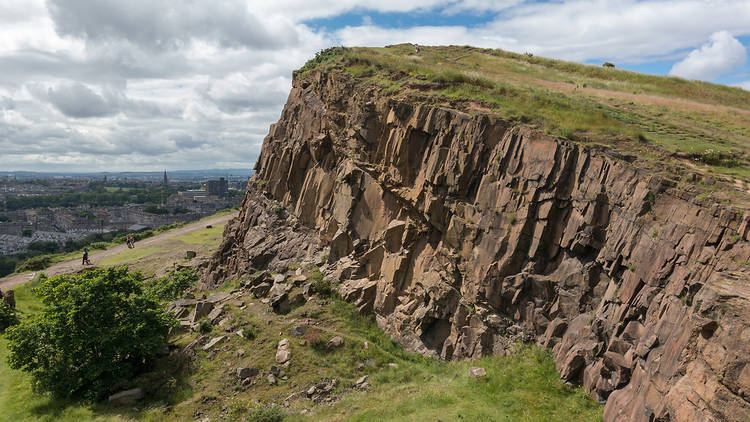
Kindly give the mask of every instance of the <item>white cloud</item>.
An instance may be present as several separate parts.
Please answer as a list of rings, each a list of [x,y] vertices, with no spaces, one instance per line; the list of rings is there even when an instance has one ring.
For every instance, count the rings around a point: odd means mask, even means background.
[[[476,13],[492,11],[495,12],[501,11],[523,3],[524,0],[462,0],[449,5],[445,8],[444,13],[451,14],[462,12],[467,12]]]
[[[0,150],[0,169],[74,168],[79,169],[150,169],[229,166],[250,168],[257,155],[269,124],[278,118],[290,86],[291,73],[319,50],[332,45],[381,45],[412,41],[423,45],[463,44],[506,49],[573,60],[606,59],[614,62],[682,58],[679,53],[700,46],[714,33],[725,30],[737,37],[750,34],[750,2],[744,0],[561,0],[550,2],[527,0],[382,0],[344,0],[321,2],[305,0],[192,0],[184,3],[167,0],[100,0],[0,0]],[[425,23],[421,26],[390,28],[379,27],[380,13],[407,13]],[[430,17],[450,22],[454,13],[475,14],[491,22],[473,26],[438,26],[430,23]],[[350,12],[355,26],[320,30],[307,21],[334,17]]]
[[[744,64],[747,58],[746,48],[726,30],[712,34],[708,43],[704,44],[698,49],[692,50],[685,59],[675,64],[670,71],[670,75],[683,77],[687,79],[711,80]]]
[[[740,82],[733,84],[733,86],[739,87],[746,90],[750,91],[750,81],[744,81]]]
[[[700,0],[662,0],[648,1],[626,0],[568,0],[556,2],[528,2],[506,9],[488,24],[472,27],[444,27],[422,26],[403,29],[382,28],[369,26],[350,27],[333,32],[334,39],[346,45],[380,45],[407,42],[416,42],[427,45],[450,44],[464,44],[500,48],[518,52],[528,51],[538,55],[578,61],[601,59],[630,62],[670,58],[677,50],[693,48],[703,42],[712,34],[725,29],[736,35],[750,35],[750,2],[743,0],[718,0],[709,2]],[[447,10],[459,7],[476,11],[491,7],[502,7],[503,1],[487,3],[467,1],[447,3]]]

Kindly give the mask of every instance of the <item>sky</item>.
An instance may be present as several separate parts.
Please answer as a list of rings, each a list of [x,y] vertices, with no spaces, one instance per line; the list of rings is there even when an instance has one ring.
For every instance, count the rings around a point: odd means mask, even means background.
[[[95,0],[0,0],[0,170],[69,171],[153,171],[167,169],[250,168],[255,162],[270,124],[278,120],[291,85],[291,73],[319,50],[335,45],[376,46],[408,42],[430,45],[470,45],[495,48],[593,64],[611,61],[620,68],[739,86],[750,90],[750,64],[747,59],[750,42],[750,0],[567,0],[545,1],[505,0],[348,0],[319,2],[311,0]]]

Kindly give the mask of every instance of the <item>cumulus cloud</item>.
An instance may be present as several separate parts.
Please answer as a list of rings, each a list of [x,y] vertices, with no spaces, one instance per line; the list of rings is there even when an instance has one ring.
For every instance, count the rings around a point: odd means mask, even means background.
[[[133,0],[126,2],[115,0],[49,0],[48,5],[58,33],[93,41],[125,39],[145,47],[162,50],[179,47],[195,39],[208,39],[226,47],[244,46],[260,49],[273,49],[296,43],[297,35],[295,26],[281,15],[271,16],[261,19],[249,11],[246,3],[239,0],[229,0],[176,2],[169,0]]]
[[[76,83],[68,85],[64,85],[57,88],[49,88],[47,94],[51,103],[60,111],[67,116],[76,118],[101,117],[115,114],[118,110],[116,98],[110,93],[103,95],[97,94],[90,88],[80,83]]]
[[[711,35],[709,42],[690,52],[687,57],[673,66],[670,71],[670,75],[683,77],[689,79],[712,80],[723,74],[736,68],[746,62],[747,56],[745,47],[727,31],[720,31]]]
[[[740,82],[733,84],[733,85],[749,91],[750,91],[750,81],[742,81],[744,82]]]

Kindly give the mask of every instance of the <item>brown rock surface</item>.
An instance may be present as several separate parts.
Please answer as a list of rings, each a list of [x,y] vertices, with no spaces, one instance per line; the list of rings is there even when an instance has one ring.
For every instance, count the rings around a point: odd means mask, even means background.
[[[359,86],[345,75],[314,72],[296,76],[285,110],[266,138],[239,218],[227,226],[224,243],[212,262],[205,284],[215,285],[228,275],[246,275],[263,268],[275,271],[292,263],[315,262],[320,248],[331,247],[326,273],[341,283],[340,292],[364,311],[373,311],[381,327],[412,350],[452,359],[507,352],[510,338],[536,339],[540,345],[551,348],[562,379],[582,385],[592,396],[605,402],[604,421],[742,421],[750,415],[750,273],[750,216],[722,206],[702,207],[693,202],[694,193],[678,188],[675,180],[645,171],[617,156],[520,128],[492,115],[470,115],[443,108],[384,97],[374,88]],[[289,213],[268,212],[273,200],[282,203]]]

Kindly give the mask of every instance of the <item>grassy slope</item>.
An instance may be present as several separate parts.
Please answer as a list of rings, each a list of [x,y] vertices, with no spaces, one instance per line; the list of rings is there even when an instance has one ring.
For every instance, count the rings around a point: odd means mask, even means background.
[[[469,47],[422,47],[418,56],[411,45],[398,45],[382,48],[348,48],[322,54],[302,68],[302,72],[317,68],[339,69],[356,78],[359,83],[377,85],[388,95],[447,106],[470,112],[492,112],[514,122],[530,125],[550,134],[592,145],[598,145],[637,155],[640,164],[660,169],[668,177],[687,180],[691,171],[723,178],[747,193],[750,188],[750,93],[738,88],[555,60],[494,50]]]
[[[32,394],[27,375],[8,369],[5,359],[7,352],[5,341],[0,339],[0,421],[34,420],[71,422],[85,420],[110,421],[138,420],[143,421],[169,421],[192,420],[197,411],[215,421],[224,413],[232,420],[252,419],[253,412],[284,401],[290,394],[304,390],[322,378],[337,378],[340,382],[334,396],[342,399],[333,405],[316,406],[305,398],[290,400],[289,420],[409,420],[542,421],[599,421],[601,408],[579,389],[571,389],[560,381],[548,352],[530,346],[512,357],[489,357],[476,362],[443,362],[407,352],[376,327],[371,317],[360,316],[352,306],[337,299],[315,298],[284,317],[274,314],[259,299],[242,299],[247,308],[241,310],[236,302],[228,304],[225,311],[234,330],[243,328],[256,334],[251,340],[233,335],[211,353],[199,350],[197,359],[184,370],[175,372],[172,363],[165,359],[156,366],[156,375],[148,374],[134,381],[134,385],[146,386],[156,381],[161,382],[158,397],[133,409],[57,401]],[[270,387],[265,381],[265,375],[274,363],[275,347],[280,338],[291,339],[292,365],[284,369],[291,379]],[[31,293],[31,285],[26,284],[17,290],[18,307],[28,315],[39,310],[39,302]],[[233,375],[238,366],[255,366],[263,372],[256,385],[242,387]],[[317,338],[325,342],[337,334],[345,337],[345,346],[335,351],[319,351],[311,347],[311,341]],[[490,375],[484,380],[471,380],[466,373],[470,364],[485,367]],[[366,393],[350,390],[357,378],[369,373],[372,386]],[[290,327],[305,322],[311,327],[304,338],[289,337]],[[198,335],[190,333],[176,339],[177,344],[186,345]],[[214,327],[208,337],[227,334],[221,329]],[[397,368],[388,367],[387,363],[397,363]],[[237,352],[245,349],[244,357]],[[300,415],[303,410],[313,413]]]
[[[7,366],[7,344],[5,339],[0,335],[0,410],[0,422],[11,421],[114,421],[132,420],[128,413],[121,415],[121,409],[109,409],[105,406],[94,406],[53,400],[47,397],[33,394],[30,382],[31,378],[24,373],[12,370]],[[97,264],[101,266],[129,264],[138,269],[150,272],[155,268],[183,255],[185,249],[198,249],[203,256],[217,247],[221,240],[223,225],[200,230],[165,241],[165,245],[151,247],[128,249]],[[14,288],[18,308],[24,316],[32,315],[41,309],[41,304],[31,291],[35,284],[31,282]],[[147,412],[137,415],[138,420],[161,420],[160,412]]]

